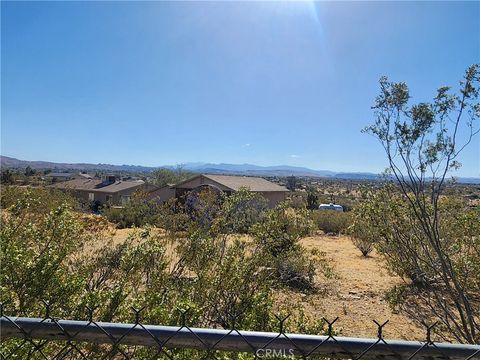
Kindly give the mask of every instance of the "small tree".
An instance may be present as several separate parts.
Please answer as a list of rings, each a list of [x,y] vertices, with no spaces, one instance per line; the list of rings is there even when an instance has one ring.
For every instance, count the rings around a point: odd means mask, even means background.
[[[295,191],[298,183],[298,181],[296,177],[292,175],[293,176],[288,176],[286,179],[286,187],[291,191]]]
[[[34,175],[36,174],[36,170],[33,169],[29,166],[27,166],[25,170],[25,176],[29,177]]]
[[[6,169],[1,171],[1,184],[5,185],[10,184],[11,184],[14,182],[14,178],[13,173],[10,169]]]
[[[178,166],[174,169],[161,168],[157,170],[152,173],[153,183],[159,186],[164,186],[168,184],[175,184],[182,181],[186,180],[194,175],[194,174],[190,172],[185,170],[182,166]]]
[[[388,172],[395,180],[406,203],[407,218],[412,219],[410,233],[412,241],[403,241],[405,234],[392,232],[392,241],[406,245],[404,251],[410,254],[414,262],[425,262],[423,268],[429,268],[429,279],[435,279],[435,286],[429,293],[428,306],[458,340],[476,344],[480,339],[479,307],[478,303],[479,295],[474,287],[469,286],[461,267],[456,266],[455,255],[457,249],[450,245],[458,242],[447,233],[442,231],[442,220],[439,202],[449,173],[461,166],[457,158],[479,130],[475,127],[475,121],[480,114],[480,104],[476,103],[479,93],[479,65],[475,64],[467,69],[458,94],[451,93],[449,87],[444,86],[438,89],[433,101],[410,105],[410,94],[407,84],[390,82],[385,76],[380,79],[380,94],[377,98],[373,107],[375,114],[375,123],[364,130],[377,138],[384,148],[389,164]],[[477,240],[471,254],[480,254]],[[414,244],[418,245],[423,251],[417,253]],[[460,133],[467,133],[462,142]],[[386,214],[380,214],[380,219],[384,219]],[[429,285],[434,286],[431,280]]]
[[[318,192],[316,188],[312,186],[308,186],[307,189],[307,208],[312,210],[317,209],[318,209],[319,205]]]

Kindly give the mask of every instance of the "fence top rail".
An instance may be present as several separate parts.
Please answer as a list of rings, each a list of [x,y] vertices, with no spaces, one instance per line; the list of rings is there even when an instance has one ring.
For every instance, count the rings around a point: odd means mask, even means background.
[[[66,340],[104,344],[152,346],[163,348],[185,348],[256,353],[263,349],[291,351],[302,356],[334,354],[354,358],[359,355],[363,358],[379,357],[397,359],[421,358],[438,359],[480,359],[480,345],[471,345],[414,341],[392,340],[384,339],[381,335],[377,338],[357,338],[327,335],[292,334],[283,332],[267,332],[198,328],[183,326],[146,325],[139,322],[133,323],[116,323],[70,320],[58,320],[51,318],[34,318],[1,316],[0,321],[2,341],[8,338],[26,338],[56,341]]]

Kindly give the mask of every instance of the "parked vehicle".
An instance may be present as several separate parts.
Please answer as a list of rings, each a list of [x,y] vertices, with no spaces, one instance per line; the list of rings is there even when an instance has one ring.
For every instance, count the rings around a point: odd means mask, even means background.
[[[340,205],[335,204],[331,203],[327,204],[320,204],[319,206],[319,210],[331,210],[335,211],[342,212],[344,211],[343,207]]]

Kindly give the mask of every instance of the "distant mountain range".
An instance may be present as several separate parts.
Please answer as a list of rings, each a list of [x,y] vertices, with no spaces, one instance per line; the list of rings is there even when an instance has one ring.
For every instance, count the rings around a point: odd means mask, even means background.
[[[59,163],[43,161],[28,161],[0,155],[0,166],[7,168],[25,168],[29,166],[34,169],[40,170],[41,169],[49,169],[57,171],[82,170],[85,171],[114,171],[137,172],[146,172],[155,170],[157,168],[151,167],[128,165],[95,164],[83,163]]]
[[[308,168],[284,165],[278,166],[261,166],[249,164],[230,164],[222,163],[218,164],[208,163],[189,163],[184,164],[184,168],[190,171],[206,173],[218,173],[247,174],[262,176],[286,176],[293,175],[300,176],[329,177],[334,176],[336,173],[332,171],[324,170],[313,170]]]
[[[303,167],[290,166],[286,165],[274,166],[261,166],[249,164],[232,164],[222,163],[218,164],[208,163],[187,163],[182,165],[185,170],[199,173],[220,174],[245,175],[260,176],[290,176],[331,178],[357,180],[378,180],[382,177],[378,174],[364,172],[337,172],[326,170],[315,170]],[[89,163],[59,163],[43,161],[26,161],[0,155],[0,166],[3,168],[25,168],[29,166],[34,169],[50,169],[54,171],[88,171],[86,172],[101,171],[136,172],[150,172],[162,168],[167,168],[172,169],[177,167],[173,165],[167,165],[155,167],[150,167],[134,165],[91,164]],[[480,184],[480,178],[457,178],[457,181],[463,183]]]

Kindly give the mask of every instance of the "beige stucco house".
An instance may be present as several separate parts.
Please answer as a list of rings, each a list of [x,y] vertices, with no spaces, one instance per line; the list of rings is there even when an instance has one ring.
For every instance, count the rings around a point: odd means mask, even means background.
[[[70,192],[75,197],[84,203],[98,202],[102,205],[106,204],[113,205],[125,205],[136,191],[142,191],[151,197],[156,197],[155,193],[159,188],[151,184],[148,184],[141,180],[117,180],[114,175],[105,176],[101,179],[86,178],[82,179],[76,179],[62,182],[51,185],[50,187]]]
[[[201,174],[175,185],[167,185],[154,192],[162,203],[172,198],[180,198],[190,191],[196,189],[207,186],[215,188],[227,194],[234,192],[243,187],[247,187],[250,191],[259,193],[267,199],[269,207],[273,207],[286,199],[286,195],[290,191],[286,188],[262,178],[245,176],[213,175]]]

